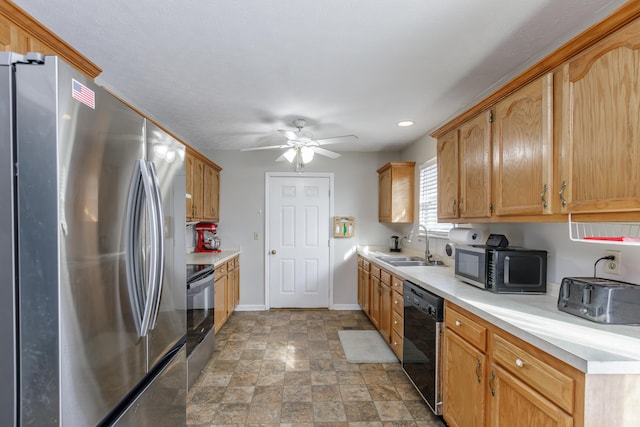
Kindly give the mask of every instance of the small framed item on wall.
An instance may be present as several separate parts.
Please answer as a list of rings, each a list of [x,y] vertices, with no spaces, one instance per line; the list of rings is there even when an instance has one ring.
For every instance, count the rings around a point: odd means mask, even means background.
[[[355,218],[351,217],[335,216],[334,219],[333,230],[334,228],[334,238],[346,238],[353,237],[354,233],[355,225]]]

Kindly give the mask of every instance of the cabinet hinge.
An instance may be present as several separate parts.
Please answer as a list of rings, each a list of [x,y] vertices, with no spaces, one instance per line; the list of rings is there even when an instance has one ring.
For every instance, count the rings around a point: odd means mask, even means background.
[[[489,205],[489,213],[492,214],[493,212],[493,205],[491,202]]]
[[[494,119],[492,110],[489,115],[489,122],[492,123]]]

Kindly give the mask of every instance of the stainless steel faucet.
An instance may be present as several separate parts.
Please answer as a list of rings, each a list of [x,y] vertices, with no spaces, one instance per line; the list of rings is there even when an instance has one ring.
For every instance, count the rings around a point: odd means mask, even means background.
[[[429,250],[429,241],[427,229],[421,224],[416,224],[412,228],[407,237],[407,242],[412,242],[413,236],[416,229],[420,230],[420,226],[424,230],[425,236],[426,245],[425,252],[424,261],[430,264],[437,264],[437,262],[433,260],[433,258]]]

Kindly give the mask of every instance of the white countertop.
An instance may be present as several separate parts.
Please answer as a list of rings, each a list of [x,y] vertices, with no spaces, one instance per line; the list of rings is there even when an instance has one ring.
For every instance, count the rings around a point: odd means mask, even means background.
[[[556,308],[559,285],[550,283],[548,293],[543,295],[495,294],[467,284],[455,278],[452,267],[435,266],[419,267],[394,267],[375,258],[381,255],[401,255],[397,253],[380,252],[359,247],[358,254],[380,265],[384,265],[385,269],[415,283],[420,286],[473,313],[513,335],[526,341],[587,374],[640,374],[640,326],[604,325],[593,322],[560,311]]]
[[[225,262],[229,260],[241,252],[237,249],[223,249],[222,251],[217,253],[213,252],[209,253],[198,252],[188,253],[186,255],[186,265],[195,264],[213,264],[214,266]]]

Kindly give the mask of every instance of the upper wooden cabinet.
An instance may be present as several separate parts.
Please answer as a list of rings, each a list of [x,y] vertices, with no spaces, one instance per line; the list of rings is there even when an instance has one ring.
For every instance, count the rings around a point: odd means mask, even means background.
[[[459,152],[458,139],[459,131],[456,129],[437,140],[438,203],[438,219],[453,219],[458,218],[459,184],[458,174],[459,164]]]
[[[412,223],[414,218],[414,194],[415,180],[414,176],[415,162],[391,162],[386,164],[377,171],[379,174],[379,222],[396,223]]]
[[[460,157],[459,181],[460,186],[459,217],[464,218],[484,218],[491,217],[491,111],[486,111],[460,127],[459,153]]]
[[[0,1],[0,51],[10,51],[22,54],[29,52],[37,52],[47,55],[57,55],[87,76],[92,79],[98,76],[102,70],[72,47],[33,18],[13,3],[8,1]]]
[[[607,212],[640,210],[640,21],[637,20],[596,44],[564,65],[563,98],[563,180],[567,183],[564,193],[568,212]]]
[[[186,211],[187,221],[208,221],[215,222],[219,221],[219,204],[220,168],[212,162],[206,161],[197,155],[192,150],[188,150],[186,157],[186,190],[187,194],[186,205]]]
[[[553,107],[553,75],[549,74],[522,88],[496,105],[494,119],[493,166],[494,210],[495,215],[538,215],[552,212],[552,205],[557,200],[551,196],[554,191],[553,180],[553,125],[552,121]]]

